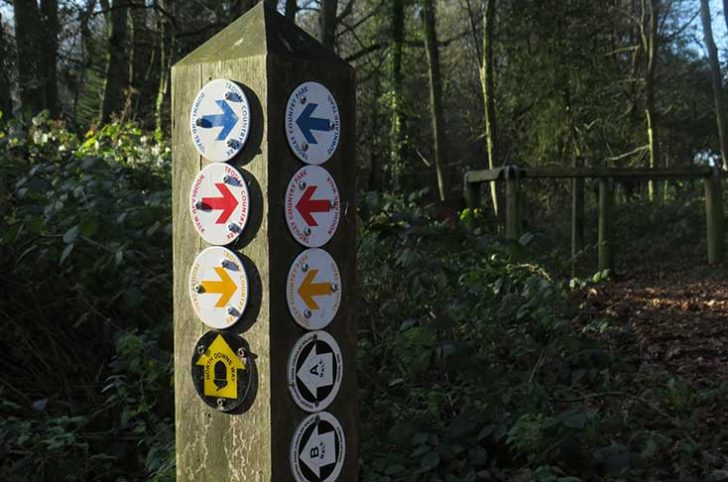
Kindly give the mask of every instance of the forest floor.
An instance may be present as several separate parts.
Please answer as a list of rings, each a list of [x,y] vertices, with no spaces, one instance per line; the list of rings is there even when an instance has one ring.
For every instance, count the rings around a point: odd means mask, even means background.
[[[636,265],[626,266],[614,280],[589,290],[586,296],[586,306],[592,315],[608,317],[615,326],[630,331],[630,336],[620,338],[613,351],[621,353],[627,363],[632,366],[634,377],[624,391],[642,395],[648,389],[657,394],[658,405],[652,411],[667,424],[683,433],[700,447],[703,456],[696,455],[696,464],[702,465],[712,480],[728,480],[728,436],[723,434],[728,423],[728,296],[728,271],[725,266],[709,268],[702,259],[670,258],[647,267]]]

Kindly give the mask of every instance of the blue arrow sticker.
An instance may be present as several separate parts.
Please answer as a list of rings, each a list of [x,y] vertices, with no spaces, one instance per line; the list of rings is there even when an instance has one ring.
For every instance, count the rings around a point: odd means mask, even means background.
[[[299,128],[308,142],[312,144],[318,144],[316,138],[311,131],[331,131],[331,121],[328,119],[312,117],[313,112],[319,105],[311,103],[307,105],[296,121],[296,123]]]
[[[203,128],[224,127],[220,131],[217,137],[218,142],[226,139],[239,119],[238,117],[229,105],[225,100],[216,100],[215,102],[222,111],[222,114],[215,114],[205,115],[200,118],[198,125]]]
[[[313,81],[309,81],[298,85],[290,95],[286,105],[285,118],[285,127],[288,143],[292,151],[299,159],[308,164],[319,165],[327,161],[334,153],[337,147],[341,132],[341,119],[338,107],[333,95],[323,84]]]
[[[235,82],[227,79],[215,79],[207,83],[198,93],[192,104],[190,112],[190,131],[195,147],[200,154],[212,162],[225,162],[231,159],[242,150],[246,142],[250,128],[250,109],[247,97],[244,92],[242,87]]]

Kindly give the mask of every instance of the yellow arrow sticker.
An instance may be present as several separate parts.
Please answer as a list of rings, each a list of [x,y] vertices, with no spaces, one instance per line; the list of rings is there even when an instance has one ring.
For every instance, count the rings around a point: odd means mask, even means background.
[[[316,296],[320,296],[329,295],[333,292],[332,287],[330,282],[320,283],[313,283],[318,270],[316,269],[311,269],[306,275],[298,290],[298,294],[302,299],[309,309],[314,310],[318,309],[319,307],[314,298]]]
[[[215,281],[209,280],[203,280],[201,283],[205,293],[211,293],[220,295],[215,307],[220,308],[225,307],[237,289],[235,282],[233,280],[223,267],[214,267],[215,270],[220,280]]]
[[[224,339],[222,335],[218,335],[207,349],[199,358],[195,364],[204,367],[204,396],[234,399],[238,398],[238,375],[237,370],[245,370],[246,366],[245,362],[237,356]]]

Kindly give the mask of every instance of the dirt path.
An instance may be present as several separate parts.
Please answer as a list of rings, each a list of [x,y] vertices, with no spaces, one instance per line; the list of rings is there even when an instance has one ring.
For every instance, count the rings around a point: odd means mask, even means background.
[[[688,377],[692,383],[707,383],[711,385],[728,380],[728,270],[722,268],[710,269],[697,262],[664,265],[657,268],[636,270],[601,288],[599,294],[604,304],[602,312],[622,322],[631,323],[638,343],[639,355],[643,362],[660,365],[670,372]]]
[[[645,393],[663,409],[667,419],[693,437],[706,454],[700,461],[695,456],[695,463],[703,467],[704,473],[713,474],[708,480],[728,480],[728,436],[724,433],[728,425],[728,267],[709,269],[702,260],[682,259],[647,269],[636,267],[613,281],[592,289],[587,293],[587,306],[592,315],[609,317],[615,326],[629,331],[631,336],[620,338],[614,349],[625,357],[633,376],[625,390],[635,394]]]

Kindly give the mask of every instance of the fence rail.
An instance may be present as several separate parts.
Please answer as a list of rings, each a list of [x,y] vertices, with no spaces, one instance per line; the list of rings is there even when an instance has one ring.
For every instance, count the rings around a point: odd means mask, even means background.
[[[610,233],[614,206],[614,179],[704,179],[708,263],[712,265],[724,261],[724,218],[721,187],[721,173],[718,169],[709,167],[682,167],[649,169],[643,168],[553,167],[523,167],[509,165],[493,169],[468,171],[464,177],[464,193],[469,207],[480,207],[481,187],[484,183],[505,182],[505,236],[510,239],[518,239],[522,231],[523,222],[520,191],[521,182],[531,179],[572,179],[572,263],[575,264],[576,255],[583,249],[584,213],[584,178],[599,179],[598,215],[598,270],[614,270],[615,245]]]

